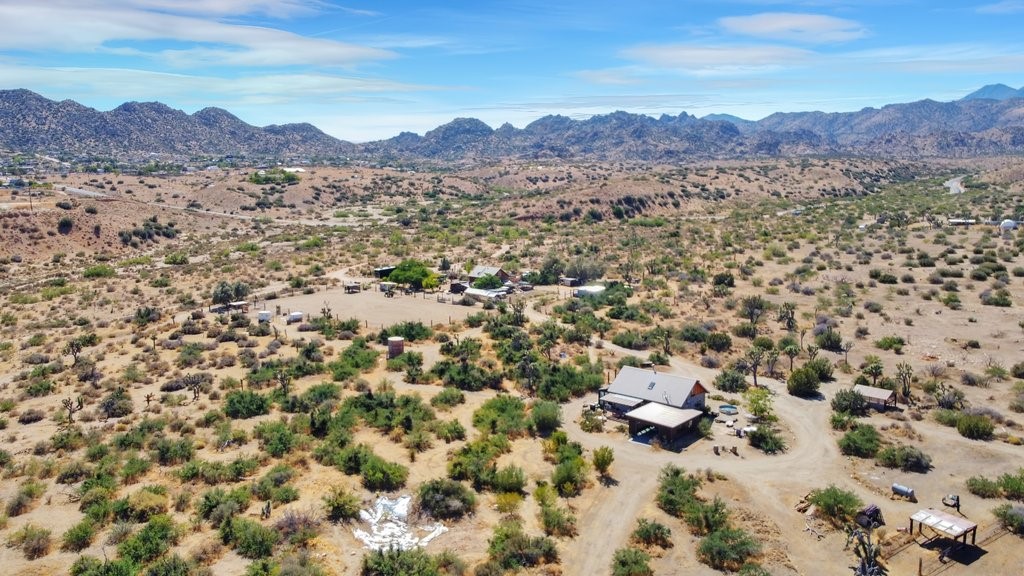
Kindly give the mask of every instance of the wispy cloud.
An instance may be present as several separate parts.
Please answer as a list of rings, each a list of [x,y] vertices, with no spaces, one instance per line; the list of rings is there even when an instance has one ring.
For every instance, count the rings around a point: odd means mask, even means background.
[[[847,53],[844,58],[861,60],[871,67],[883,66],[916,73],[968,73],[973,74],[1018,72],[1024,68],[1024,45],[997,45],[958,43],[948,44],[897,46]]]
[[[774,40],[791,41],[810,44],[844,42],[864,37],[867,33],[866,28],[857,22],[825,15],[781,12],[768,12],[746,16],[725,17],[718,20],[719,25],[726,31],[731,33]]]
[[[1020,13],[1024,12],[1024,1],[1020,0],[1005,0],[1000,2],[979,6],[976,11],[984,14],[992,14],[999,15]]]
[[[0,50],[96,53],[111,49],[112,43],[173,41],[195,44],[193,48],[177,49],[128,47],[136,49],[135,54],[166,60],[169,64],[181,66],[354,66],[364,62],[394,58],[396,54],[382,49],[305,36],[278,29],[242,25],[186,15],[140,10],[129,10],[113,8],[23,4],[19,5],[0,5],[0,21],[19,23],[0,35]],[[266,0],[263,4],[292,5],[296,2]],[[235,0],[218,0],[221,9],[227,9]],[[160,3],[156,0],[140,0],[136,3]]]
[[[806,50],[782,46],[768,45],[714,45],[692,44],[662,44],[660,45],[641,45],[624,50],[621,55],[626,58],[647,66],[699,76],[738,75],[764,73],[778,70],[808,61],[815,54]]]
[[[358,9],[349,7],[339,6],[337,8],[345,13],[357,16],[370,17],[378,17],[383,15],[383,13],[376,11],[364,9]]]

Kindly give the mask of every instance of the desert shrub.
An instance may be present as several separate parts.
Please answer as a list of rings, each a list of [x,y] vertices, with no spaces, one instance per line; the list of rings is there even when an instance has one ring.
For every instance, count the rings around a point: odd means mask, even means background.
[[[737,569],[745,563],[747,559],[760,552],[760,544],[749,534],[741,529],[729,528],[724,528],[711,533],[701,541],[697,551],[700,560],[713,568],[721,570],[726,569],[732,570]]]
[[[728,512],[724,502],[717,495],[712,502],[705,502],[695,499],[684,511],[683,517],[694,535],[706,535],[728,527]]]
[[[522,493],[525,488],[527,480],[523,469],[513,464],[510,464],[502,468],[495,470],[490,480],[490,488],[499,493]]]
[[[878,451],[880,446],[881,440],[879,433],[873,426],[865,424],[860,424],[847,432],[838,442],[842,454],[866,458],[874,457]]]
[[[16,493],[8,500],[6,507],[6,514],[10,517],[18,516],[29,511],[36,499],[40,497],[46,488],[43,485],[35,480],[30,479],[23,482]]]
[[[131,398],[123,387],[118,387],[112,391],[100,402],[99,407],[100,412],[107,418],[114,418],[126,416],[133,411],[133,404]]]
[[[447,443],[457,440],[465,439],[466,432],[464,426],[455,418],[450,421],[438,421],[434,426],[434,432],[437,437]]]
[[[806,366],[793,371],[787,381],[787,390],[792,395],[800,397],[810,397],[817,394],[820,384],[820,380],[818,374],[812,369]]]
[[[176,554],[171,555],[161,558],[152,563],[144,572],[144,576],[190,576],[194,574],[191,564]]]
[[[78,558],[72,565],[70,569],[71,576],[135,576],[138,572],[138,567],[130,561],[125,559],[111,561],[107,560],[102,561],[95,557],[84,555]]]
[[[817,375],[819,381],[822,382],[830,381],[833,379],[834,365],[826,357],[819,356],[805,363],[804,368],[811,370]]]
[[[51,531],[37,526],[29,522],[8,536],[7,544],[12,547],[20,548],[26,559],[33,560],[39,558],[48,554],[51,546]]]
[[[540,514],[543,530],[546,535],[560,537],[572,536],[576,534],[576,517],[567,510],[559,508],[555,506],[545,506],[541,508]]]
[[[336,485],[332,487],[330,492],[323,497],[323,500],[328,520],[335,522],[349,521],[358,518],[361,505],[360,499],[355,495],[350,492],[343,486]]]
[[[279,539],[278,533],[273,530],[247,518],[235,517],[221,526],[221,538],[227,544],[233,544],[238,554],[246,558],[253,559],[264,558],[270,556]]]
[[[696,491],[701,482],[699,478],[693,475],[687,475],[683,469],[670,464],[661,469],[658,492],[656,497],[658,506],[667,513],[680,518],[685,512],[696,500]]]
[[[376,491],[392,491],[404,487],[408,474],[408,469],[397,463],[389,462],[375,455],[363,463],[360,469],[363,486],[369,490]]]
[[[934,411],[933,416],[937,422],[943,425],[951,427],[956,427],[963,414],[957,410],[940,408]]]
[[[902,350],[906,343],[902,337],[898,336],[890,336],[892,335],[883,337],[875,342],[876,347],[888,351],[893,351],[897,354],[901,354]]]
[[[210,519],[215,526],[225,519],[229,518],[249,505],[251,494],[248,487],[234,489],[229,492],[219,488],[212,489],[204,493],[196,504],[196,511],[202,519]]]
[[[521,526],[517,522],[509,521],[502,521],[495,527],[493,535],[489,542],[488,552],[491,560],[500,567],[509,570],[531,567],[541,564],[557,562],[558,552],[554,541],[546,537],[531,537],[524,533]]]
[[[650,556],[642,550],[631,548],[621,548],[616,550],[613,557],[611,570],[613,576],[650,576],[654,574],[653,570],[649,566]]]
[[[465,402],[465,396],[463,392],[457,388],[451,387],[445,387],[436,395],[430,400],[430,404],[437,408],[450,408]]]
[[[45,418],[45,413],[39,409],[32,408],[21,412],[18,417],[18,423],[25,425],[41,421]]]
[[[994,425],[991,419],[987,416],[979,414],[962,414],[959,418],[956,424],[957,431],[963,436],[970,439],[983,440],[987,440],[991,438],[994,432]]]
[[[176,440],[172,440],[168,438],[159,438],[153,444],[153,457],[160,465],[167,466],[178,464],[192,459],[195,454],[195,449],[191,440],[187,438],[183,438]]]
[[[247,419],[252,417],[269,413],[270,405],[270,399],[250,390],[232,390],[225,395],[224,412],[229,418]]]
[[[742,392],[749,388],[743,373],[733,369],[724,369],[714,380],[714,386],[718,389],[724,392]]]
[[[473,425],[482,431],[494,434],[503,434],[512,438],[525,434],[527,427],[527,421],[524,402],[517,397],[502,394],[485,402],[473,414]]]
[[[709,350],[721,353],[730,350],[732,346],[732,340],[730,336],[723,332],[710,332],[705,339],[705,344]]]
[[[530,413],[530,424],[538,435],[546,437],[561,426],[561,412],[560,407],[556,402],[545,400],[538,400],[532,407]]]
[[[999,485],[1005,497],[1012,500],[1024,501],[1024,467],[1015,474],[1008,473],[1000,476],[999,481]]]
[[[441,576],[435,560],[421,548],[414,548],[407,550],[395,548],[390,548],[383,550],[374,550],[363,556],[360,572],[360,576],[392,576],[405,575],[428,576]]]
[[[265,422],[258,424],[254,430],[254,436],[260,441],[260,445],[267,453],[276,458],[279,458],[293,450],[298,441],[297,435],[293,433],[285,422],[278,421],[276,422]]]
[[[883,466],[890,468],[899,468],[904,471],[927,472],[931,467],[931,458],[918,448],[912,446],[902,445],[900,446],[890,446],[885,448],[878,452],[877,457],[878,462]]]
[[[774,454],[785,451],[787,446],[785,440],[771,427],[767,425],[759,425],[757,429],[747,433],[748,441],[752,447],[759,449],[767,454]]]
[[[666,526],[656,521],[641,518],[637,520],[637,526],[631,536],[632,540],[645,546],[657,546],[663,548],[670,548],[674,545],[671,540],[671,530]]]
[[[970,493],[983,498],[998,498],[1001,494],[1001,489],[998,482],[984,477],[974,476],[967,479],[966,486]]]
[[[320,533],[322,521],[314,511],[304,511],[289,509],[282,516],[273,526],[283,538],[292,545],[305,546]]]
[[[426,482],[420,486],[417,495],[417,507],[424,513],[436,519],[457,519],[474,511],[476,504],[475,496],[471,490],[458,481],[441,478]]]
[[[273,467],[251,487],[253,496],[260,500],[267,500],[279,503],[287,503],[297,499],[298,495],[296,489],[286,484],[295,476],[295,470],[284,464],[278,464]]]
[[[851,389],[844,389],[836,392],[831,403],[832,409],[836,412],[843,413],[856,416],[866,414],[868,407],[867,399],[860,393]]]
[[[836,525],[840,525],[850,521],[864,503],[852,492],[842,489],[830,484],[827,488],[813,490],[807,500],[816,507],[822,515]]]
[[[177,541],[177,531],[170,517],[163,515],[151,517],[147,524],[137,533],[121,542],[117,549],[121,558],[126,559],[137,564],[145,564],[157,558],[165,553],[167,549]]]
[[[1004,504],[992,510],[994,515],[1008,531],[1018,534],[1024,534],[1024,507],[1020,506],[1012,506],[1008,504]]]

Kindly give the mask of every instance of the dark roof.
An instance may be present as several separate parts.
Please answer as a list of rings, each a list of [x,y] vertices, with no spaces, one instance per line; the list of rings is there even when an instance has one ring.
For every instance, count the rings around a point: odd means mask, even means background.
[[[686,401],[698,388],[697,393],[705,392],[697,379],[656,372],[651,369],[642,369],[624,365],[608,388],[609,393],[638,398],[652,402],[681,408]]]

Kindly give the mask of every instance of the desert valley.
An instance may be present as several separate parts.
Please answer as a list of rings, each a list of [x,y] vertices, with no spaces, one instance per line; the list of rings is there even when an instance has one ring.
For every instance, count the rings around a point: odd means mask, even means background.
[[[254,148],[231,156],[229,144],[206,141],[204,155],[166,135],[166,149],[115,149],[174,123],[238,121],[207,110],[193,117],[136,103],[106,118],[18,92],[7,99],[21,121],[50,106],[78,115],[75,125],[135,126],[91,154],[81,133],[46,142],[5,141],[0,180],[0,523],[0,563],[7,574],[299,575],[476,574],[911,575],[1016,574],[1024,561],[1024,230],[1024,174],[1019,125],[815,136],[794,117],[757,130],[723,121],[612,116],[570,125],[555,118],[512,135],[459,120],[431,134],[356,147],[295,127],[244,135]],[[1021,99],[979,103],[1006,118]],[[537,143],[554,132],[565,146]],[[879,123],[877,110],[856,121]]]

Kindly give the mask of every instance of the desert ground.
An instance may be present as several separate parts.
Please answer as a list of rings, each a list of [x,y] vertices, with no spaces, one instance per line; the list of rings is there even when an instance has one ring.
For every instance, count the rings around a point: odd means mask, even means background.
[[[871,530],[867,555],[891,574],[1013,574],[1023,563],[1024,467],[1020,413],[1024,411],[1024,233],[1000,222],[1024,219],[1024,163],[1006,158],[972,162],[885,162],[843,159],[666,166],[536,163],[432,173],[357,167],[308,167],[290,184],[266,183],[252,167],[169,175],[47,173],[26,190],[0,189],[0,503],[0,564],[11,574],[720,574],[852,574],[864,550],[847,536],[860,507],[877,504],[886,523]],[[697,379],[707,388],[707,420],[674,445],[629,436],[622,421],[591,406],[624,363]],[[370,527],[358,514],[382,497],[413,496],[413,525],[443,524],[447,530],[417,552],[370,552],[354,533]],[[493,265],[536,285],[498,302],[474,302],[448,291],[476,265]],[[978,523],[977,544],[945,552],[951,541],[905,532],[909,516],[926,507],[944,510]],[[896,408],[866,408],[849,392],[855,383],[893,390]],[[388,298],[372,269],[401,264],[407,290]],[[578,298],[557,280],[562,274],[609,287],[603,296]],[[674,508],[667,486],[673,477],[691,487]],[[665,540],[641,536],[639,519],[668,531]],[[404,336],[404,354],[388,359],[387,336]],[[893,483],[914,488],[916,502],[892,495]],[[738,417],[715,416],[722,403],[740,406]],[[741,439],[734,430],[749,424],[761,433]],[[953,195],[944,183],[960,176],[964,189]],[[236,299],[249,302],[246,311],[219,308]],[[960,495],[959,511],[942,504],[948,494]],[[614,458],[604,471],[597,463],[609,448]],[[256,321],[261,309],[274,312],[269,323]]]

